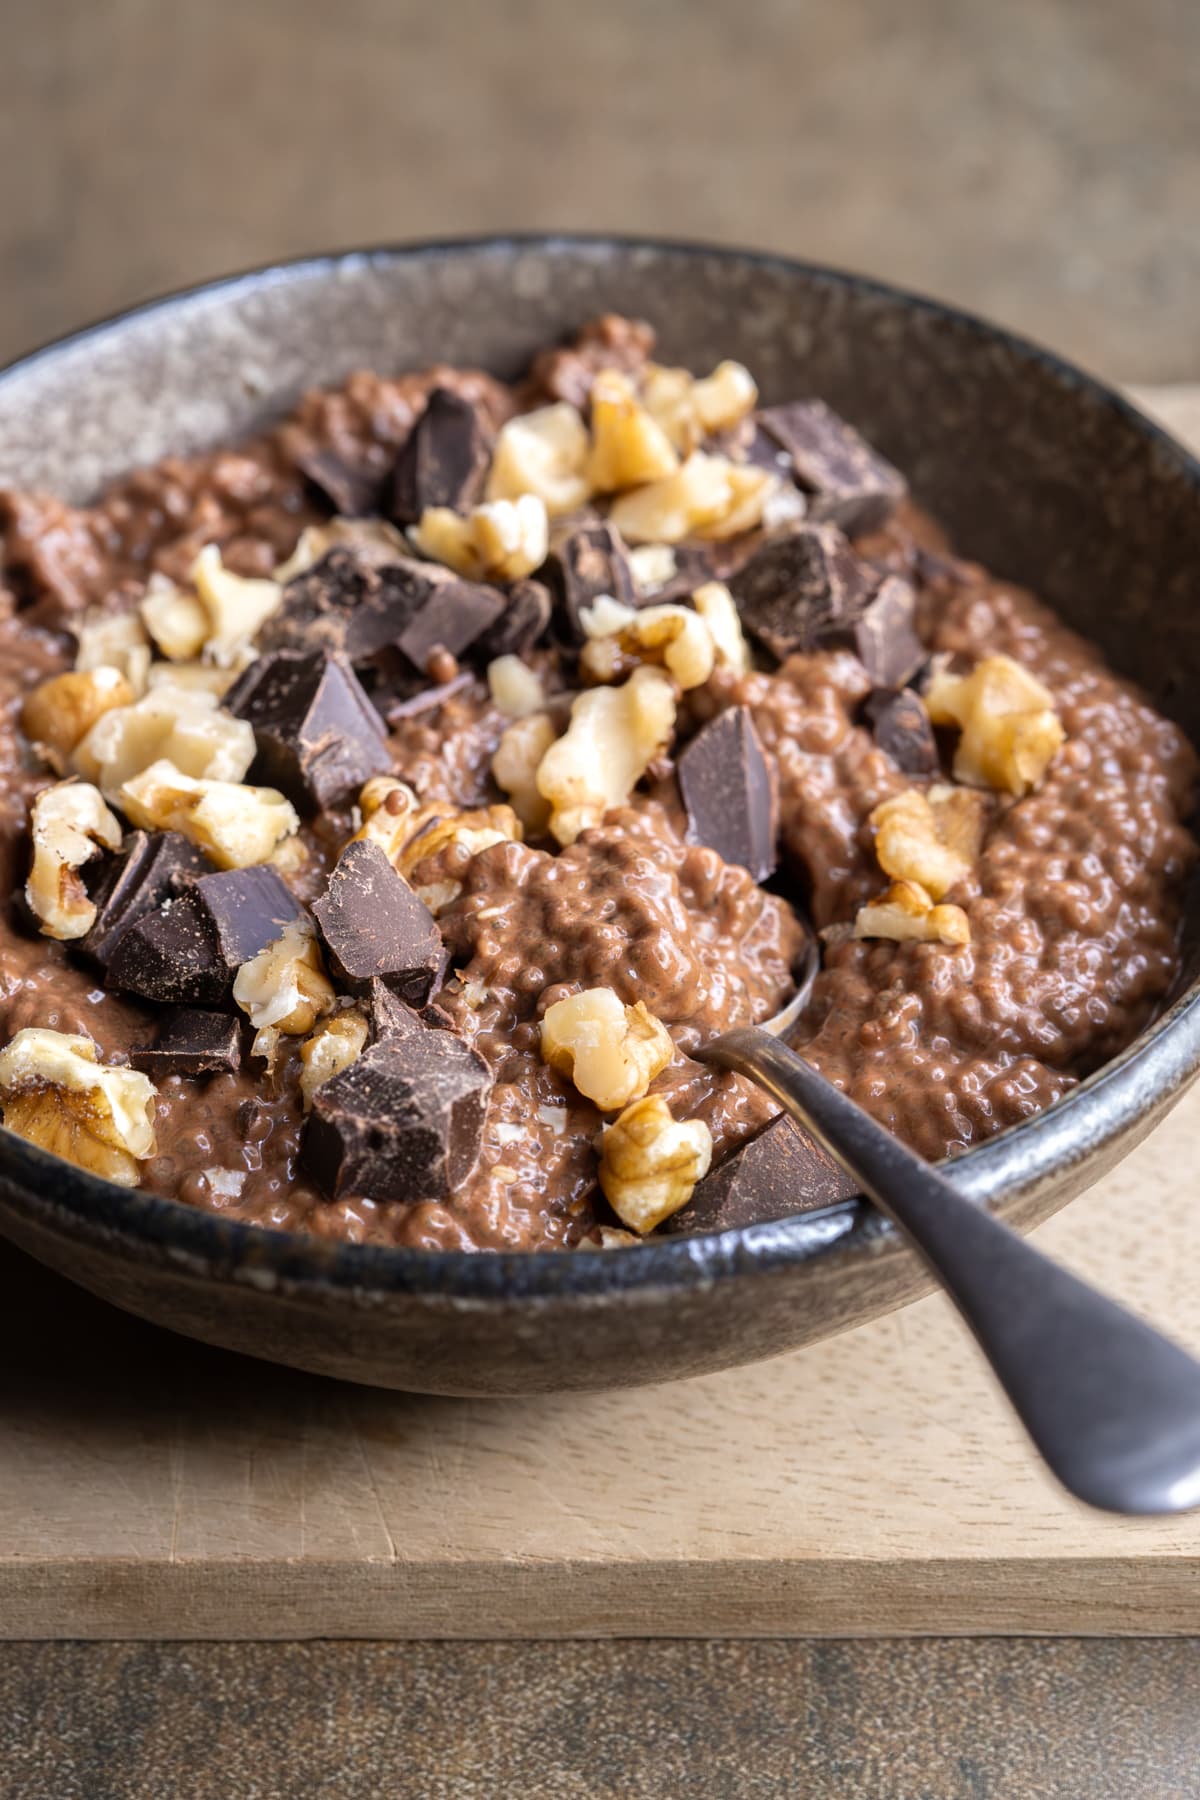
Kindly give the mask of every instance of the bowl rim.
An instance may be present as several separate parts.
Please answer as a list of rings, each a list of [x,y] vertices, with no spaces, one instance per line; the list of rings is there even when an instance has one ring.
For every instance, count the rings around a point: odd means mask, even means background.
[[[458,1303],[600,1298],[616,1291],[647,1295],[752,1272],[899,1247],[898,1233],[867,1202],[851,1199],[775,1222],[661,1240],[597,1254],[530,1251],[431,1250],[335,1240],[236,1220],[90,1176],[0,1127],[0,1195],[34,1205],[77,1233],[138,1244],[143,1250],[259,1285],[434,1296]],[[1001,346],[1131,427],[1200,494],[1200,459],[1107,383],[1052,350],[970,311],[881,279],[779,253],[686,239],[617,233],[548,231],[466,235],[301,254],[178,287],[59,335],[0,366],[0,386],[84,344],[121,334],[134,324],[202,302],[364,266],[488,255],[508,259],[524,250],[568,257],[646,251],[687,259],[727,261],[873,297],[955,327],[978,341]],[[971,1200],[1005,1210],[1023,1196],[1043,1189],[1099,1144],[1125,1135],[1166,1108],[1200,1071],[1200,983],[1198,978],[1126,1048],[1043,1113],[1007,1130],[942,1165]]]

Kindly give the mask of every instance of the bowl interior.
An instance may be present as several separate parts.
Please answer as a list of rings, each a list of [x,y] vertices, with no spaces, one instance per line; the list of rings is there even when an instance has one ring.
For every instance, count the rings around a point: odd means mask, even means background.
[[[441,361],[479,363],[502,375],[516,375],[536,349],[604,309],[644,316],[658,329],[660,359],[705,368],[730,355],[753,369],[767,402],[817,393],[853,421],[908,474],[916,496],[946,524],[959,550],[1034,588],[1200,741],[1200,466],[1114,394],[1056,359],[975,319],[877,284],[773,257],[681,246],[573,239],[468,242],[313,259],[232,279],[155,303],[37,353],[0,376],[0,480],[85,499],[114,474],[169,453],[236,439],[287,408],[304,389],[367,367],[389,371]],[[1046,1115],[961,1158],[954,1177],[981,1198],[1055,1184],[1106,1133],[1122,1132],[1192,1074],[1200,1058],[1193,955],[1177,1003],[1137,1046]],[[82,1202],[178,1232],[180,1208],[80,1179]],[[639,1281],[682,1275],[696,1260],[696,1239],[638,1251]],[[813,1217],[769,1228],[770,1242],[793,1257],[844,1237]],[[344,1248],[320,1257],[348,1270],[398,1271],[410,1253]],[[614,1258],[533,1259],[588,1264],[569,1279],[591,1286]],[[219,1220],[188,1221],[211,1245]],[[1191,906],[1189,942],[1200,940],[1200,904]],[[730,1233],[721,1256],[735,1255],[748,1234]],[[294,1240],[286,1254],[317,1254],[310,1240]]]

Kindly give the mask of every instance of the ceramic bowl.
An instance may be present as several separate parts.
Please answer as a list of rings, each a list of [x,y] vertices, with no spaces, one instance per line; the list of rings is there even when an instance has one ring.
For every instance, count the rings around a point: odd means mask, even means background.
[[[358,366],[393,371],[438,360],[475,362],[512,376],[536,348],[609,308],[652,320],[664,360],[704,368],[729,355],[752,367],[768,400],[819,393],[907,472],[917,496],[949,527],[960,550],[1035,588],[1200,739],[1200,634],[1195,603],[1200,551],[1200,465],[1119,397],[1073,367],[979,320],[877,283],[776,257],[684,245],[554,237],[440,244],[318,257],[209,284],[131,311],[27,357],[0,376],[0,479],[82,499],[129,466],[240,436],[288,407],[307,385],[337,381]],[[759,1359],[836,1333],[914,1298],[927,1285],[915,1257],[867,1207],[854,1202],[784,1222],[609,1253],[468,1255],[341,1245],[246,1226],[91,1178],[0,1131],[0,1230],[29,1253],[113,1303],[199,1339],[334,1376],[412,1391],[502,1395],[661,1381]],[[1170,1109],[1200,1067],[1200,993],[1191,949],[1175,1000],[1131,1048],[1045,1114],[966,1154],[951,1167],[956,1185],[1022,1228],[1041,1220],[1109,1169]]]

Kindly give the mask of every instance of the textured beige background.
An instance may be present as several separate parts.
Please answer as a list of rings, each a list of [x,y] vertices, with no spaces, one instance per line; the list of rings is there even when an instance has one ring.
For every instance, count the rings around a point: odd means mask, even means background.
[[[1187,0],[826,0],[610,0],[592,7],[561,0],[196,0],[5,0],[0,10],[0,355],[14,352],[88,317],[164,288],[269,257],[358,242],[505,228],[619,228],[748,242],[861,268],[949,296],[1044,338],[1119,379],[1190,379],[1200,367],[1200,6]]]

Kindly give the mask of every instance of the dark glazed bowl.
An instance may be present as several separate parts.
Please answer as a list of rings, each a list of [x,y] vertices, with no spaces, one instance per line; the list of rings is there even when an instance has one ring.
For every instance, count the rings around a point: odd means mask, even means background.
[[[86,499],[104,480],[140,462],[242,435],[311,386],[369,365],[389,372],[438,360],[481,362],[503,376],[516,373],[535,349],[603,309],[626,311],[656,324],[663,358],[702,367],[733,355],[753,368],[769,401],[814,392],[851,418],[901,467],[965,552],[1036,588],[1193,735],[1200,738],[1200,465],[1114,394],[1069,366],[977,320],[877,284],[773,257],[675,245],[559,238],[457,243],[318,258],[234,278],[153,303],[39,352],[0,375],[0,480]],[[0,1131],[0,1231],[39,1259],[120,1306],[203,1340],[328,1374],[407,1390],[493,1395],[652,1382],[751,1361],[827,1336],[910,1300],[927,1286],[913,1254],[857,1202],[778,1224],[600,1254],[465,1255],[338,1245],[241,1225],[92,1179]],[[1113,1166],[1171,1107],[1200,1068],[1200,995],[1192,956],[1175,1002],[1132,1048],[1043,1116],[969,1153],[952,1166],[955,1183],[1023,1228],[1038,1222]]]

